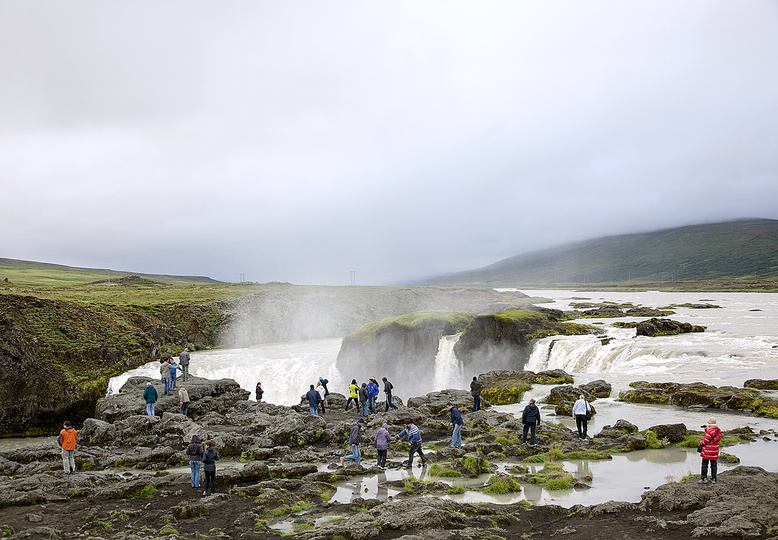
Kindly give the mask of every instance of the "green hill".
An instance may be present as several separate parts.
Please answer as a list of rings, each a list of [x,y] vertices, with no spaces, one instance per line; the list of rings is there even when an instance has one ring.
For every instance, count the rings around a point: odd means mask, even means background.
[[[778,280],[778,220],[756,219],[682,227],[647,233],[612,236],[515,256],[480,269],[452,274],[426,280],[420,283],[427,285],[481,284],[496,285],[604,284],[641,282],[645,283],[722,280]]]
[[[45,285],[77,285],[108,280],[117,280],[134,276],[150,281],[166,284],[214,284],[219,282],[208,277],[196,276],[176,276],[157,274],[142,274],[116,270],[83,268],[45,263],[4,258],[0,258],[0,282],[5,280],[16,285],[34,286]]]

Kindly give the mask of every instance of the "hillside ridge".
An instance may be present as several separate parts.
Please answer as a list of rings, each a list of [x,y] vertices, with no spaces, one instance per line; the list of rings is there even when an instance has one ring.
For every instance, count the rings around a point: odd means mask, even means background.
[[[420,280],[416,285],[452,285],[475,284],[502,285],[531,285],[656,282],[697,281],[728,279],[778,280],[778,220],[764,219],[745,219],[734,221],[684,226],[651,232],[609,236],[531,252],[507,258],[482,268]]]

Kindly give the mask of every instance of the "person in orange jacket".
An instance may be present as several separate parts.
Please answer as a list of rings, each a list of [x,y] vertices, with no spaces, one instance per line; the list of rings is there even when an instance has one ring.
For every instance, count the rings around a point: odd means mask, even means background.
[[[63,468],[66,474],[73,474],[76,469],[74,455],[78,437],[76,430],[74,429],[69,421],[65,421],[62,429],[58,437],[57,442],[61,448],[63,463]]]

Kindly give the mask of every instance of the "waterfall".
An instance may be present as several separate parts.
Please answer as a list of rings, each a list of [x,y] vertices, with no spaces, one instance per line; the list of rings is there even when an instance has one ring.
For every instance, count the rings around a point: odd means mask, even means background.
[[[434,386],[435,391],[453,388],[465,388],[464,373],[462,362],[458,360],[454,352],[454,347],[462,333],[444,336],[440,337],[438,352],[435,359]]]

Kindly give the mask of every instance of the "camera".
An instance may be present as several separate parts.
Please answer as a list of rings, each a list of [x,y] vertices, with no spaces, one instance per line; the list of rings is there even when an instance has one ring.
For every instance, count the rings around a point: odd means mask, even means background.
[[[700,427],[704,429],[708,428],[707,427],[707,425],[701,425]]]

